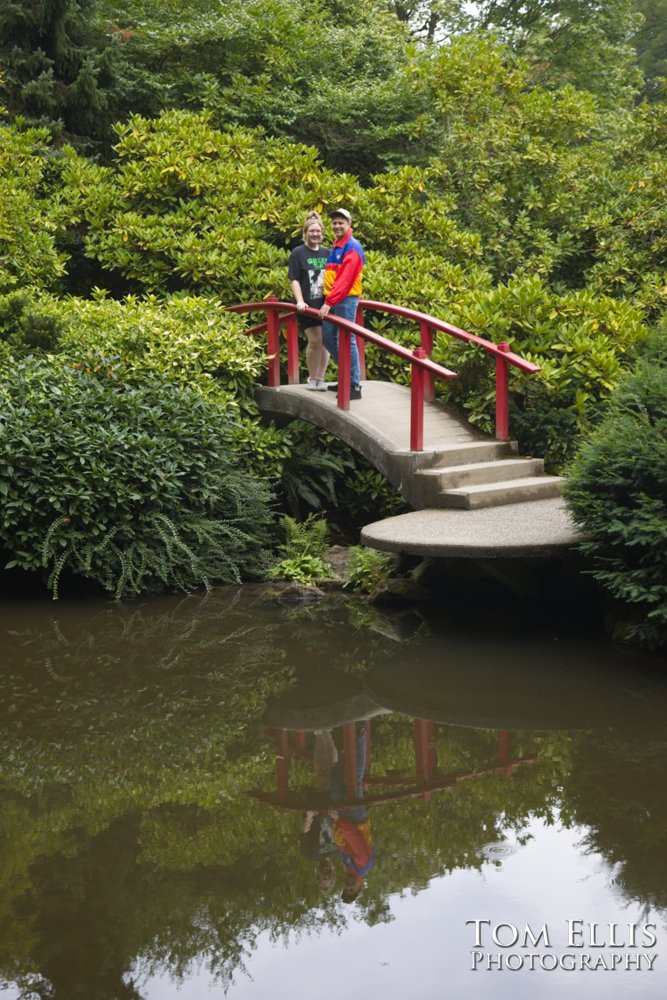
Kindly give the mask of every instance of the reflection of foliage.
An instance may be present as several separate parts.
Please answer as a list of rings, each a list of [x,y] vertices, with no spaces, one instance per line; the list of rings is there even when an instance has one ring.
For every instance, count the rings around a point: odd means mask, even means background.
[[[134,605],[94,605],[84,611],[63,605],[57,622],[40,625],[41,608],[32,606],[27,621],[15,614],[3,642],[6,660],[0,751],[0,971],[39,996],[81,1000],[139,996],[141,977],[167,970],[178,978],[204,957],[217,981],[226,986],[242,973],[262,935],[275,939],[341,928],[359,918],[369,925],[390,919],[389,894],[419,889],[456,868],[481,868],[481,846],[522,830],[533,815],[552,822],[571,769],[571,737],[514,733],[511,755],[538,757],[508,777],[486,771],[498,764],[498,732],[436,725],[433,737],[440,772],[470,771],[473,776],[429,797],[390,801],[371,810],[377,862],[355,909],[345,908],[337,896],[321,899],[310,867],[299,854],[299,814],[275,810],[246,796],[250,787],[273,788],[275,748],[260,734],[265,705],[298,703],[302,688],[290,686],[297,674],[316,679],[311,692],[332,701],[364,690],[363,676],[369,666],[389,667],[397,643],[354,626],[344,605],[278,612],[262,604],[255,588],[215,590],[208,598],[165,599]],[[371,775],[399,790],[401,780],[416,773],[411,718],[389,713],[373,719]],[[291,788],[306,790],[313,782],[308,757],[291,765]],[[579,821],[580,802],[570,793],[560,819]],[[597,828],[618,805],[606,800]],[[612,857],[630,856],[633,847],[623,844]]]
[[[647,723],[641,734],[616,730],[594,741],[582,737],[573,756],[573,774],[566,786],[565,802],[571,810],[575,821],[590,827],[585,842],[590,849],[599,852],[615,870],[615,882],[627,898],[639,900],[644,906],[667,908],[667,879],[664,865],[659,862],[667,854],[667,801],[663,793],[665,770],[667,766],[667,743],[664,732],[664,720],[657,711],[652,722]],[[600,782],[601,773],[610,775],[606,782]]]
[[[327,926],[341,926],[348,917],[336,898],[321,905],[311,870],[298,855],[295,816],[281,814],[237,795],[239,773],[226,767],[217,773],[219,800],[200,805],[142,805],[140,788],[137,812],[121,814],[105,828],[87,831],[79,825],[83,815],[77,810],[69,818],[69,828],[49,842],[46,835],[56,808],[43,801],[43,860],[35,859],[10,897],[23,912],[21,925],[31,941],[0,938],[0,955],[5,972],[9,953],[31,968],[30,959],[44,962],[40,970],[70,998],[88,995],[112,997],[109,986],[134,957],[134,969],[157,972],[167,966],[178,977],[202,954],[212,957],[211,973],[225,986],[242,970],[263,931],[276,938],[296,926],[302,934]],[[531,804],[539,810],[539,798],[528,777],[524,783],[494,778],[471,782],[433,797],[427,804],[419,800],[391,804],[373,812],[374,837],[380,860],[359,905],[362,918],[370,924],[388,918],[387,894],[426,885],[432,877],[462,866],[481,866],[480,845],[501,835],[501,823],[524,824]],[[412,762],[408,743],[384,760],[390,743],[384,739],[375,749],[379,771],[400,761],[403,766]],[[25,829],[35,830],[30,807],[20,809],[16,827],[9,831],[25,846]],[[201,782],[181,770],[177,781],[205,799]],[[389,729],[408,734],[410,721],[398,718]],[[49,957],[54,937],[62,960],[55,966]],[[79,947],[89,954],[85,970],[78,965]],[[489,757],[492,734],[477,747]],[[250,775],[241,762],[241,780],[255,780],[260,772]],[[68,914],[68,929],[61,929],[62,912]],[[264,767],[263,781],[270,782],[270,767]]]
[[[45,780],[61,782],[80,770],[83,760],[92,784],[102,776],[111,787],[124,788],[131,767],[134,782],[146,778],[147,790],[160,772],[168,779],[171,768],[213,767],[225,748],[263,708],[268,693],[286,681],[282,658],[271,644],[272,626],[252,618],[237,589],[218,590],[208,598],[164,599],[159,603],[112,607],[95,605],[83,616],[66,606],[57,621],[41,628],[33,621],[6,638],[4,710],[26,754],[12,753],[12,782],[17,791],[29,791],[23,780],[37,787]],[[221,628],[219,615],[225,614],[225,625]]]

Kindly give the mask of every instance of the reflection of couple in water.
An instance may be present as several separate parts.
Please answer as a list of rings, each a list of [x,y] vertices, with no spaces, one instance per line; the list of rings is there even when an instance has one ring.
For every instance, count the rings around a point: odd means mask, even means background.
[[[355,805],[343,804],[350,796],[350,791],[346,792],[344,777],[344,768],[330,730],[317,730],[314,734],[313,764],[315,775],[315,793],[322,801],[322,809],[306,811],[300,841],[301,853],[310,860],[317,862],[317,883],[325,894],[333,891],[336,879],[335,859],[341,859],[345,872],[345,879],[341,897],[344,902],[353,902],[362,890],[365,876],[374,864],[374,854],[368,810],[363,804]],[[353,794],[356,799],[363,799],[363,781],[366,764],[366,725],[362,722],[356,724],[356,782]]]

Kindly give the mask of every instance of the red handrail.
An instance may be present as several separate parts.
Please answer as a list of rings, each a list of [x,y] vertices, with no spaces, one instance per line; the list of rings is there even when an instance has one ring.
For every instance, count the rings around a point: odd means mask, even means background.
[[[508,344],[503,342],[497,344],[421,312],[392,304],[370,300],[360,300],[356,322],[363,326],[364,311],[369,310],[388,313],[418,323],[420,328],[421,346],[429,358],[433,348],[433,331],[442,332],[459,340],[479,346],[496,359],[496,439],[501,440],[509,440],[509,366],[511,365],[529,374],[535,374],[541,370],[539,366],[512,352]],[[425,386],[425,398],[431,401],[434,397],[434,387],[432,379],[426,375]]]
[[[410,451],[423,451],[423,416],[424,386],[426,377],[450,379],[458,377],[455,373],[426,358],[424,351],[419,348],[413,351],[351,321],[329,314],[327,320],[336,324],[339,332],[337,405],[339,409],[348,410],[350,403],[350,335],[354,334],[360,343],[367,340],[411,363],[411,408]],[[298,329],[295,304],[283,302],[272,296],[262,301],[227,307],[228,312],[247,313],[261,310],[267,312],[267,321],[248,330],[247,335],[267,331],[269,365],[268,382],[269,387],[278,387],[280,383],[280,325],[284,322],[286,327],[288,384],[299,384],[298,361]],[[301,313],[319,318],[318,311],[308,307]]]
[[[423,402],[434,399],[434,382],[436,377],[448,379],[458,377],[455,373],[431,361],[434,333],[441,332],[465,342],[477,345],[496,358],[496,438],[503,441],[509,439],[509,365],[529,374],[539,373],[540,367],[511,351],[508,343],[496,344],[422,312],[397,305],[369,300],[360,300],[355,324],[329,313],[327,320],[336,324],[340,334],[339,353],[338,408],[349,410],[350,334],[356,335],[362,378],[365,378],[365,342],[369,341],[409,362],[411,366],[411,419],[410,448],[414,451],[423,450]],[[280,326],[284,323],[286,328],[288,384],[298,384],[298,330],[295,305],[270,296],[266,300],[227,307],[228,311],[246,313],[262,310],[267,313],[267,320],[245,331],[249,336],[267,332],[269,365],[268,385],[274,387],[280,386]],[[412,351],[364,327],[364,313],[368,310],[387,313],[418,323],[420,330],[420,347]],[[306,308],[302,313],[319,318],[317,310]]]

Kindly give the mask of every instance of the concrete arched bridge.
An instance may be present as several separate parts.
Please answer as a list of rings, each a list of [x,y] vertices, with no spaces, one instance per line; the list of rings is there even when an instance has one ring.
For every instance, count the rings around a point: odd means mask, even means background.
[[[426,314],[387,303],[361,300],[355,323],[329,315],[339,332],[338,393],[309,391],[300,381],[298,331],[295,305],[274,298],[231,307],[230,312],[264,313],[266,319],[246,331],[249,335],[267,336],[268,384],[255,390],[258,407],[270,419],[304,419],[337,436],[368,459],[396,488],[415,511],[366,526],[361,541],[373,547],[416,554],[485,556],[547,554],[580,540],[560,499],[561,478],[545,474],[542,458],[519,455],[509,433],[508,406],[510,368],[534,375],[540,367],[512,352],[506,343],[495,344]],[[430,360],[436,335],[447,335],[483,349],[495,363],[496,409],[495,437],[486,436],[435,398],[435,381],[457,378],[456,373]],[[369,342],[403,360],[410,371],[410,386],[365,380],[365,344]],[[364,325],[369,312],[396,315],[417,325],[418,346],[411,350],[386,338]],[[350,335],[356,335],[362,372],[363,398],[350,402]],[[286,370],[286,383],[282,383],[281,370]]]

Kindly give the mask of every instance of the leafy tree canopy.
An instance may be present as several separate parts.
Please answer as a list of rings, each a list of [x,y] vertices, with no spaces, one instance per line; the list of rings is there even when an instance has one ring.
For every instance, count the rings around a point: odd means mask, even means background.
[[[580,89],[591,91],[612,107],[619,102],[626,103],[636,92],[640,83],[631,39],[641,22],[634,0],[607,0],[603,3],[577,0],[482,0],[472,5],[471,28],[493,31],[510,45],[513,51],[526,57],[532,65],[535,79],[554,87],[570,82]]]
[[[644,76],[644,90],[649,99],[665,99],[665,78],[667,78],[667,0],[638,0],[636,5],[643,17],[643,21],[632,38],[637,54],[639,65]]]
[[[407,29],[379,0],[362,5],[347,2],[322,3],[317,0],[232,0],[224,3],[196,2],[188,6],[188,17],[183,19],[181,5],[145,1],[121,6],[101,0],[97,10],[127,39],[121,50],[128,85],[134,92],[130,110],[153,116],[168,107],[205,107],[214,113],[216,123],[263,127],[271,134],[318,146],[328,163],[365,174],[385,163],[404,158],[405,147],[420,146],[412,124],[423,109],[416,102],[411,81],[421,62]]]

